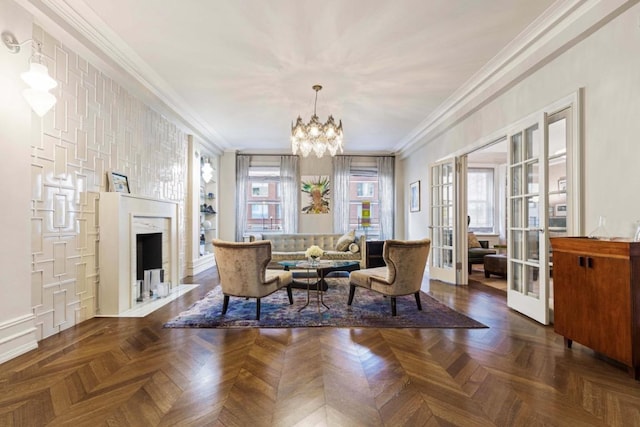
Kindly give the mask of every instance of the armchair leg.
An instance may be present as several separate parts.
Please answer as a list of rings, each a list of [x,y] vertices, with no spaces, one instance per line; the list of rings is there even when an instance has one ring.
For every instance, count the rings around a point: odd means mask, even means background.
[[[289,285],[285,288],[287,289],[287,293],[289,301],[290,306],[291,305],[293,304],[292,291],[291,285]]]
[[[259,298],[257,298],[256,309],[256,320],[260,320],[261,301],[261,299]]]
[[[414,294],[415,296],[415,297],[417,305],[417,309],[420,311],[422,311],[422,308],[420,298],[420,292],[418,291]]]
[[[396,316],[397,315],[396,302],[396,297],[391,297],[391,302],[392,316]]]
[[[348,304],[349,306],[352,305],[353,300],[356,286],[354,285],[350,285],[349,295],[348,300]]]
[[[229,301],[229,297],[228,295],[224,295],[223,304],[222,313],[223,315],[226,314],[228,307]]]

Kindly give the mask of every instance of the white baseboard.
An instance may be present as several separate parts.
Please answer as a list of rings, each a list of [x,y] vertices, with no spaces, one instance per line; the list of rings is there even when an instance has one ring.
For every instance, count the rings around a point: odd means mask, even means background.
[[[187,262],[186,268],[186,272],[187,276],[193,276],[198,274],[214,266],[215,266],[215,259],[213,254],[208,254],[197,259],[193,260]]]
[[[38,347],[36,329],[34,325],[35,317],[33,314],[26,315],[11,319],[0,324],[0,363],[3,363]]]

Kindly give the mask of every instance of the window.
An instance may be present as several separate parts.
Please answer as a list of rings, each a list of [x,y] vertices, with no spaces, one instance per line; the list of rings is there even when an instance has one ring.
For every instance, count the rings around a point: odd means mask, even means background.
[[[370,182],[358,182],[357,185],[357,197],[361,197],[372,198],[374,195],[374,183]]]
[[[252,196],[255,197],[267,197],[269,193],[269,185],[268,183],[256,182],[252,182]]]
[[[468,168],[468,181],[467,185],[468,191],[468,214],[471,220],[469,226],[470,231],[484,233],[492,233],[496,232],[495,227],[495,199],[494,184],[495,170],[492,168]]]
[[[375,162],[368,162],[364,159],[352,162],[349,178],[350,193],[349,220],[349,228],[354,229],[361,230],[367,234],[367,238],[375,240],[379,237],[380,229],[378,175],[377,166]],[[366,217],[363,226],[363,202],[370,202],[370,210],[369,225],[367,225]]]
[[[251,219],[263,219],[268,218],[268,206],[265,204],[251,204]]]
[[[279,166],[260,165],[249,167],[249,183],[246,196],[247,204],[247,216],[245,230],[250,231],[260,231],[275,232],[282,231],[282,206],[280,174],[280,170]]]

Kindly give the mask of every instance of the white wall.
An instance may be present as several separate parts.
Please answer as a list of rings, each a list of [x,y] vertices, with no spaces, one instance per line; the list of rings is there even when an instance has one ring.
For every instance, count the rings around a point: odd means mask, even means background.
[[[236,153],[232,151],[227,151],[220,157],[219,172],[219,194],[218,205],[219,237],[221,240],[232,241],[236,241],[236,206],[235,202],[236,198]]]
[[[640,41],[640,6],[635,5],[568,49],[478,110],[454,124],[450,123],[427,144],[403,160],[405,171],[405,186],[418,179],[422,181],[423,207],[428,200],[428,164],[457,152],[508,125],[584,87],[584,112],[583,123],[584,137],[585,213],[585,233],[596,227],[599,214],[606,216],[608,231],[617,236],[631,237],[634,230],[634,222],[640,218],[640,197],[636,197],[634,192],[640,179],[638,134],[640,130]],[[429,224],[429,213],[424,209],[418,213],[408,213],[406,227],[409,238],[424,236],[423,224]]]
[[[3,207],[0,211],[0,235],[2,239],[0,246],[0,326],[0,363],[25,352],[37,347],[33,313],[31,309],[31,241],[29,216],[31,196],[30,185],[30,147],[31,111],[23,99],[20,93],[24,85],[18,75],[26,69],[31,50],[28,46],[18,54],[11,54],[4,45],[0,45],[0,114],[0,183],[0,197]],[[31,38],[32,21],[31,16],[13,2],[6,0],[0,0],[0,31],[10,30],[20,42]]]

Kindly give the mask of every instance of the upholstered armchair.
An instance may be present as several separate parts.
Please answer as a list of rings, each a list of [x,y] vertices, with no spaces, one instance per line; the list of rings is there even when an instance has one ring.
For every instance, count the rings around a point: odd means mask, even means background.
[[[426,264],[430,249],[431,239],[415,240],[416,241],[386,240],[383,247],[383,259],[386,266],[353,271],[350,275],[350,287],[348,305],[352,305],[356,287],[361,287],[373,290],[390,297],[392,316],[396,316],[396,297],[413,294],[416,300],[418,310],[422,310],[420,299],[420,290]]]
[[[243,242],[229,242],[215,239],[213,243],[216,262],[220,278],[221,287],[224,297],[222,314],[226,314],[230,296],[249,298],[257,298],[256,319],[260,320],[260,299],[286,286],[289,302],[293,304],[291,285],[292,281],[292,272],[282,270],[267,270],[267,266],[271,260],[271,243],[267,241]]]

